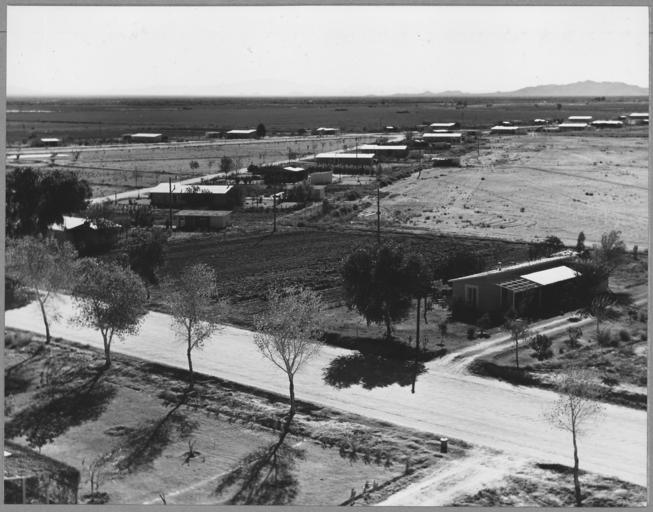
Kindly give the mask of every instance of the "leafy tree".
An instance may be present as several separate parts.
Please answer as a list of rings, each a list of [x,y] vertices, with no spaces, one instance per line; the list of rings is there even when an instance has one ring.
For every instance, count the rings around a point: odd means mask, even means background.
[[[532,339],[531,337],[530,346],[534,351],[534,356],[540,361],[542,361],[551,357],[552,357],[553,353],[551,349],[552,342],[547,335],[537,333]]]
[[[574,465],[573,470],[573,476],[576,506],[582,506],[582,500],[579,476],[579,462],[577,438],[584,433],[588,423],[597,420],[601,414],[603,409],[601,405],[596,402],[600,389],[596,382],[593,374],[589,371],[573,368],[569,368],[560,375],[557,384],[557,390],[560,396],[549,410],[545,411],[545,417],[549,423],[560,429],[568,431],[572,434]]]
[[[531,334],[528,323],[525,319],[517,318],[508,321],[505,326],[511,337],[515,345],[515,363],[518,369],[519,367],[519,344],[520,342],[529,338]]]
[[[585,239],[586,239],[585,235],[583,231],[581,231],[578,236],[577,241],[576,248],[575,246],[575,251],[579,253],[583,253],[585,250]]]
[[[411,296],[416,299],[416,350],[420,349],[420,316],[422,304],[424,307],[424,320],[427,321],[426,313],[430,303],[428,297],[433,293],[433,270],[422,255],[418,253],[414,253],[407,257],[404,268],[406,278],[406,282]]]
[[[190,169],[194,171],[194,170],[198,169],[200,165],[199,164],[197,161],[193,160],[191,160],[189,164]]]
[[[32,291],[39,303],[45,327],[46,339],[46,344],[50,343],[51,339],[47,309],[47,305],[55,292],[70,283],[70,277],[73,273],[72,268],[77,254],[72,245],[66,242],[59,245],[53,238],[43,240],[31,237],[25,237],[17,239],[9,239],[6,252],[6,271],[8,275]]]
[[[307,181],[303,181],[294,184],[292,188],[286,192],[286,197],[288,201],[303,203],[307,203],[311,198],[313,194],[313,188]]]
[[[149,300],[150,294],[148,284],[157,284],[158,280],[155,271],[164,263],[165,248],[169,234],[164,230],[158,229],[133,228],[128,230],[125,237],[120,243],[119,250],[124,253],[131,269],[143,279],[146,285],[147,297]]]
[[[300,287],[289,287],[282,290],[272,289],[267,292],[265,310],[255,318],[256,333],[253,339],[259,351],[286,374],[289,384],[290,409],[284,427],[284,433],[288,432],[296,410],[294,383],[295,374],[318,352],[321,346],[317,340],[322,330],[321,318],[324,306],[319,295],[314,291]]]
[[[257,138],[262,138],[266,136],[266,129],[263,123],[259,123],[256,129],[256,134]]]
[[[138,332],[139,325],[146,312],[144,305],[146,298],[146,293],[144,285],[138,275],[114,262],[108,262],[92,258],[84,258],[79,261],[77,282],[74,287],[73,294],[78,306],[78,313],[76,318],[79,323],[99,330],[103,339],[105,355],[105,369],[111,366],[110,349],[114,336],[121,337],[127,334],[134,334]]]
[[[486,267],[485,261],[480,254],[472,251],[460,250],[445,258],[438,267],[436,273],[436,277],[442,279],[445,283],[451,279],[484,271]]]
[[[206,264],[198,263],[183,269],[179,277],[167,286],[168,304],[175,324],[186,343],[186,352],[189,369],[189,390],[194,388],[194,376],[191,353],[194,348],[201,348],[205,342],[217,330],[217,325],[209,320],[212,314],[212,307],[216,293],[216,272]]]
[[[621,239],[621,232],[619,231],[613,230],[608,233],[604,233],[601,238],[600,246],[596,251],[596,256],[597,260],[607,266],[612,271],[620,263],[622,258],[626,251],[624,242]]]
[[[9,235],[44,234],[50,224],[63,222],[63,215],[83,210],[86,206],[86,200],[91,197],[90,185],[84,180],[79,180],[75,173],[68,171],[49,171],[45,173],[31,168],[18,168],[7,174],[6,185],[6,230]]]
[[[234,161],[230,158],[226,156],[223,156],[220,161],[220,171],[224,173],[228,173],[233,170],[234,165]]]
[[[611,312],[610,308],[616,301],[614,294],[607,292],[602,292],[595,295],[587,306],[579,311],[579,314],[584,317],[595,316],[596,324],[596,332],[598,337],[600,326],[600,322],[608,318]]]
[[[364,317],[368,324],[373,323],[385,324],[386,330],[386,338],[390,339],[392,332],[392,323],[406,318],[410,309],[411,301],[414,295],[413,283],[409,277],[406,265],[405,250],[392,242],[379,246],[368,246],[359,248],[346,258],[342,268],[343,284],[346,302],[350,309],[354,309]]]

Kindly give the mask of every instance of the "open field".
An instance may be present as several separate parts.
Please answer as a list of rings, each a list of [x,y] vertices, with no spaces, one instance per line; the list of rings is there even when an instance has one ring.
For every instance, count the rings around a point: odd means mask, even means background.
[[[214,492],[221,476],[233,469],[240,459],[257,448],[273,443],[279,435],[275,428],[288,406],[282,397],[200,375],[195,392],[182,400],[185,372],[124,356],[115,356],[112,369],[100,375],[94,365],[101,356],[100,351],[57,340],[46,351],[36,352],[43,340],[34,335],[11,332],[6,339],[5,358],[7,368],[11,368],[6,378],[9,412],[6,418],[9,435],[19,434],[18,441],[25,444],[24,434],[38,435],[42,428],[52,433],[54,439],[40,451],[81,470],[100,455],[107,455],[107,462],[102,466],[100,491],[108,493],[110,504],[161,503],[160,494],[171,504],[226,504],[238,485],[219,495]],[[296,468],[290,472],[297,478],[288,503],[310,505],[340,504],[350,498],[352,489],[362,498],[366,482],[399,489],[431,467],[448,464],[464,454],[469,446],[456,440],[447,455],[440,455],[438,436],[400,428],[354,415],[301,403],[290,435],[286,443],[304,452],[292,461]],[[54,410],[48,405],[59,389],[83,389],[92,396],[92,407],[70,390]],[[88,492],[87,474],[82,471],[80,497]],[[186,457],[190,442],[198,453],[193,458]],[[406,471],[407,460],[411,469]]]
[[[42,99],[9,99],[7,107],[7,141],[9,145],[27,142],[30,135],[62,137],[64,142],[101,140],[108,141],[126,132],[149,131],[163,132],[174,138],[197,138],[209,130],[251,127],[263,122],[270,133],[295,133],[299,128],[310,129],[320,126],[334,126],[346,131],[379,131],[385,124],[410,129],[423,122],[458,121],[465,127],[487,128],[498,121],[520,119],[526,121],[536,118],[565,118],[571,115],[592,115],[596,118],[610,118],[636,111],[648,111],[648,98],[610,98],[605,101],[593,101],[588,98],[463,98],[468,103],[466,109],[456,109],[456,101],[462,98],[386,97],[361,98],[136,98]]]
[[[529,241],[555,235],[571,246],[575,244],[578,233],[584,230],[588,245],[599,241],[602,233],[615,229],[622,231],[622,237],[628,246],[639,245],[640,249],[648,247],[648,138],[641,138],[536,135],[538,136],[491,137],[480,152],[480,160],[474,151],[463,157],[463,168],[433,168],[393,184],[383,190],[390,194],[381,201],[384,219],[404,219],[399,225],[433,229],[437,231]],[[361,213],[361,219],[375,220],[375,205]]]

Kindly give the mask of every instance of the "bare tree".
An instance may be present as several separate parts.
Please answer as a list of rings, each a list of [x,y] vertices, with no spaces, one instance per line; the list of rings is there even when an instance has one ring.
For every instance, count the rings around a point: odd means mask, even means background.
[[[506,328],[509,332],[512,339],[515,345],[515,363],[518,369],[519,367],[519,343],[529,338],[531,334],[528,323],[525,319],[517,318],[506,322]]]
[[[204,343],[217,329],[217,325],[209,320],[214,315],[215,303],[214,299],[217,295],[215,270],[205,264],[198,263],[183,269],[179,277],[166,285],[169,305],[173,319],[173,323],[186,343],[186,349],[189,371],[189,390],[194,388],[194,376],[191,353],[193,349],[202,347]],[[218,309],[222,308],[222,303],[217,303]]]
[[[73,291],[79,310],[76,319],[80,324],[99,329],[103,339],[105,354],[105,368],[111,367],[110,348],[114,335],[119,337],[124,335],[137,333],[142,319],[146,312],[145,307],[146,293],[144,285],[140,277],[130,270],[122,267],[113,262],[108,262],[91,258],[85,258],[80,261],[78,279]]]
[[[70,282],[71,271],[77,254],[72,245],[67,242],[59,244],[53,239],[43,240],[31,237],[8,240],[6,255],[6,273],[33,292],[39,304],[44,321],[46,337],[46,344],[50,343],[51,337],[47,309],[47,305],[55,292]]]
[[[602,405],[595,401],[599,394],[599,387],[592,373],[588,370],[573,368],[567,368],[559,377],[557,384],[557,391],[561,394],[551,408],[545,411],[545,417],[550,424],[557,428],[570,432],[572,436],[574,465],[573,472],[574,485],[576,506],[582,506],[582,501],[579,477],[578,437],[585,432],[587,424],[598,419],[602,411]]]
[[[610,292],[602,292],[594,296],[588,306],[580,311],[580,315],[585,317],[594,316],[596,321],[596,333],[598,338],[600,327],[600,322],[609,317],[610,312],[610,308],[615,302],[615,298]]]
[[[272,289],[268,291],[265,311],[255,319],[256,331],[254,341],[260,352],[287,375],[289,386],[290,409],[284,427],[284,434],[288,431],[296,410],[294,383],[295,375],[309,359],[318,353],[321,345],[316,339],[321,330],[321,314],[323,306],[320,296],[314,291],[301,287],[292,286],[282,290]]]

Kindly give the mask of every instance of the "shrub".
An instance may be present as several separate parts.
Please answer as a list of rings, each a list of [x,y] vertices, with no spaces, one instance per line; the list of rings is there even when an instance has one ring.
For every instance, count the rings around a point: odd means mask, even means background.
[[[540,361],[551,358],[553,355],[552,349],[551,351],[552,342],[549,337],[543,334],[537,334],[530,340],[530,346],[534,351],[533,356],[537,358]]]
[[[467,330],[467,339],[470,340],[474,340],[476,336],[476,331],[475,327],[469,327]]]
[[[648,316],[647,311],[642,310],[642,311],[639,312],[639,321],[644,322],[642,323],[647,323],[648,319]]]
[[[345,195],[345,199],[349,201],[360,199],[361,197],[359,192],[355,190],[349,190]]]
[[[611,330],[609,329],[600,329],[597,333],[597,342],[600,346],[605,347],[610,345],[612,340],[611,339]]]
[[[631,340],[631,336],[630,332],[626,329],[620,329],[619,334],[619,339],[624,342],[627,342]]]

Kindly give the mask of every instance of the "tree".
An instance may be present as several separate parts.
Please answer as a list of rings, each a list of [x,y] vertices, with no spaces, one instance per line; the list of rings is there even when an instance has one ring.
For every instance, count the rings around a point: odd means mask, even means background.
[[[195,170],[199,168],[199,162],[195,161],[196,160],[191,160],[189,163],[189,165],[190,169],[194,171]]]
[[[489,313],[484,313],[477,321],[477,326],[479,330],[479,336],[484,338],[488,336],[487,332],[490,328],[492,324],[491,319]]]
[[[78,309],[77,320],[80,324],[98,329],[102,335],[105,354],[105,368],[109,368],[111,364],[110,351],[112,341],[115,336],[119,338],[127,334],[137,334],[140,323],[146,312],[144,305],[146,298],[146,293],[144,285],[138,275],[114,262],[108,262],[92,258],[84,258],[79,261],[78,270],[78,279],[73,290],[73,295],[77,303]]]
[[[602,292],[595,295],[592,299],[589,305],[579,311],[579,314],[584,317],[594,316],[596,321],[596,332],[598,337],[600,327],[600,322],[608,318],[610,314],[610,307],[615,304],[616,300],[613,294],[609,292]]]
[[[256,134],[257,138],[262,138],[266,136],[266,129],[263,123],[259,123],[256,129]]]
[[[405,263],[404,270],[410,295],[416,299],[416,350],[420,351],[420,320],[421,306],[424,305],[424,317],[425,323],[428,305],[427,300],[432,293],[433,289],[432,283],[433,279],[433,273],[432,269],[427,263],[424,257],[418,253],[413,253],[407,259]]]
[[[174,322],[180,334],[186,342],[186,351],[189,369],[189,390],[194,388],[194,377],[191,353],[194,348],[202,349],[203,343],[217,330],[217,325],[209,320],[212,314],[212,307],[216,293],[216,275],[215,270],[205,264],[198,263],[183,269],[179,277],[167,286],[168,303]]]
[[[441,279],[445,282],[455,278],[484,271],[486,267],[485,261],[479,253],[463,250],[459,250],[446,257],[440,264],[436,273],[436,277]]]
[[[294,383],[295,375],[312,357],[318,353],[321,345],[317,340],[322,330],[321,318],[324,307],[320,297],[316,292],[305,288],[292,286],[282,290],[270,289],[267,294],[265,310],[254,319],[257,332],[254,336],[254,341],[261,354],[283,371],[288,378],[289,388],[290,409],[284,427],[284,433],[288,432],[296,410]]]
[[[530,342],[530,346],[534,351],[534,356],[540,361],[550,358],[553,354],[552,349],[551,351],[552,342],[549,337],[544,334],[539,334],[539,333],[532,337]]]
[[[220,171],[224,173],[228,173],[233,169],[234,163],[232,159],[226,156],[223,156],[220,161]]]
[[[602,411],[601,405],[595,401],[599,394],[599,388],[592,373],[588,371],[574,368],[568,368],[559,377],[556,388],[560,395],[551,408],[545,412],[545,418],[555,427],[572,433],[574,465],[573,474],[576,506],[582,506],[582,499],[579,478],[579,463],[577,438],[584,432],[587,424],[591,421],[596,420]]]
[[[614,270],[621,260],[626,251],[624,242],[621,239],[621,232],[619,231],[613,230],[608,233],[604,233],[601,238],[600,246],[596,251],[596,256],[597,260],[607,266],[611,271]]]
[[[578,236],[577,241],[576,248],[575,246],[575,251],[582,254],[585,250],[585,239],[586,239],[585,235],[583,231],[581,231]]]
[[[33,235],[39,233],[44,234],[50,224],[63,222],[63,215],[83,210],[86,206],[87,199],[91,197],[91,190],[89,184],[84,180],[79,180],[75,173],[68,171],[50,171],[46,173],[30,168],[18,168],[7,174],[6,187],[6,230],[9,235]]]
[[[157,229],[133,228],[128,230],[124,239],[120,241],[119,250],[125,255],[130,268],[144,280],[147,293],[147,297],[149,300],[150,293],[148,284],[157,284],[158,280],[155,271],[164,263],[165,248],[169,234],[164,229]]]
[[[510,334],[511,338],[515,344],[515,363],[518,369],[519,367],[519,343],[531,336],[528,323],[525,319],[517,318],[508,321],[506,324],[506,328]]]
[[[397,245],[390,242],[380,246],[372,245],[362,247],[356,250],[345,259],[342,269],[343,284],[347,306],[361,314],[366,320],[368,324],[373,323],[385,324],[386,330],[386,338],[390,340],[392,333],[392,323],[407,318],[413,296],[413,284],[408,274],[405,257],[406,250]]]
[[[17,239],[8,239],[6,255],[6,271],[8,275],[32,291],[39,303],[45,327],[46,339],[46,344],[50,343],[51,339],[47,310],[46,306],[54,293],[70,282],[76,252],[70,243],[66,242],[59,244],[52,238],[43,240],[30,237],[24,237]]]

